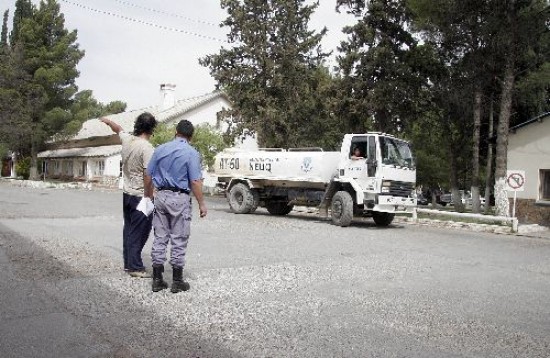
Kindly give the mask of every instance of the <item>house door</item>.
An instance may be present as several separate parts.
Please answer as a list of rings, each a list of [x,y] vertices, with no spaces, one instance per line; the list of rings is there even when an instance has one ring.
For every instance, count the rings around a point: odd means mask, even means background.
[[[3,159],[2,161],[1,176],[3,177],[7,177],[11,176],[11,160],[9,159]]]

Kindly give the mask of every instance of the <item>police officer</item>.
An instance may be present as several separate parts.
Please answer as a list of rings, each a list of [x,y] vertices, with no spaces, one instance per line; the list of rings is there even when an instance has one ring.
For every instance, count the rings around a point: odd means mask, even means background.
[[[157,292],[167,288],[168,284],[163,280],[164,264],[166,260],[167,247],[169,242],[171,246],[170,261],[173,271],[173,281],[171,289],[173,293],[189,290],[190,286],[188,282],[183,281],[182,273],[185,262],[186,249],[190,233],[191,215],[192,209],[190,191],[194,194],[199,206],[200,217],[206,216],[207,210],[202,191],[202,173],[200,154],[189,144],[194,132],[194,126],[187,120],[181,120],[176,127],[176,134],[174,139],[156,148],[147,168],[147,174],[151,177],[153,184],[157,191],[154,200],[155,209],[153,218],[154,238],[151,254],[153,266],[153,274],[152,291]]]

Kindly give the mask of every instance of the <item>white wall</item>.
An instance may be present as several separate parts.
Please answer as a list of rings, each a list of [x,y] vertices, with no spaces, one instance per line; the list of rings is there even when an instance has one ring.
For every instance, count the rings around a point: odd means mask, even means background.
[[[225,109],[230,109],[231,107],[230,103],[222,97],[219,97],[205,105],[203,105],[196,109],[188,112],[183,116],[176,119],[170,123],[176,125],[181,119],[188,119],[194,126],[206,123],[210,125],[215,128],[217,124],[217,113]],[[248,135],[243,138],[236,138],[235,143],[235,147],[241,149],[254,150],[258,149],[256,137]],[[222,132],[227,129],[227,125],[223,121],[219,130]]]
[[[215,127],[217,123],[217,113],[226,107],[226,109],[230,108],[230,104],[223,97],[219,97],[211,101],[206,104],[204,104],[193,110],[189,111],[182,116],[178,117],[168,123],[176,125],[180,120],[184,119],[188,120],[195,125],[203,124],[207,123]]]
[[[104,175],[109,176],[118,176],[120,175],[120,171],[121,155],[119,154],[117,155],[116,155],[105,158],[105,170]]]
[[[254,151],[259,149],[257,148],[259,148],[256,135],[244,134],[242,136],[235,138],[235,140],[234,147],[239,149],[246,150]]]
[[[218,98],[213,101],[207,104],[189,112],[184,116],[195,125],[207,123],[215,128],[217,124],[217,113],[221,111],[225,108],[230,108],[229,104],[222,98]]]
[[[524,170],[526,175],[525,190],[521,192],[517,192],[517,197],[523,199],[539,199],[539,190],[540,186],[539,169],[550,169],[550,118],[546,118],[541,122],[535,122],[517,129],[516,133],[510,133],[508,149],[508,162],[507,166],[508,170]],[[508,192],[509,197],[513,197],[513,192]]]

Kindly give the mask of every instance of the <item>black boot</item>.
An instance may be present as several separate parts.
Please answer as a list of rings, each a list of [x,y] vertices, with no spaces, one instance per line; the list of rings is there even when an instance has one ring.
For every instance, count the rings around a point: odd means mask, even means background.
[[[183,267],[173,266],[173,283],[171,288],[171,292],[173,293],[177,293],[182,291],[186,291],[190,289],[190,284],[184,281],[182,275],[183,271]]]
[[[153,273],[152,290],[153,292],[157,292],[162,290],[168,288],[168,286],[167,282],[163,280],[164,265],[153,265]]]

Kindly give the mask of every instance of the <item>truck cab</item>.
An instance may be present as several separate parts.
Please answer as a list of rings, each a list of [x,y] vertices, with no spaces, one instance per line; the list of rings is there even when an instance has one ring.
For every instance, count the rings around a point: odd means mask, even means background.
[[[416,169],[413,154],[409,143],[393,136],[381,133],[367,133],[365,134],[345,134],[342,144],[337,176],[332,185],[349,193],[353,200],[355,214],[365,214],[372,217],[381,225],[392,221],[395,213],[411,213],[416,204],[415,193]],[[355,155],[358,151],[362,156]]]

